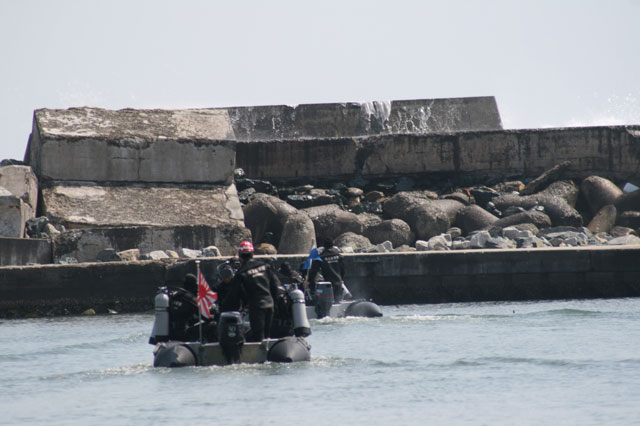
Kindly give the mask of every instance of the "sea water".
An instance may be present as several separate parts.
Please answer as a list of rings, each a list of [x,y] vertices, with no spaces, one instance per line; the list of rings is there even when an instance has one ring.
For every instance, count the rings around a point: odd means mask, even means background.
[[[336,425],[540,425],[623,425],[640,424],[640,299],[615,299],[512,303],[489,303],[383,306],[384,317],[372,319],[351,318],[312,320],[312,362],[171,369],[152,367],[152,346],[147,343],[153,320],[152,314],[12,320],[0,322],[0,424],[47,425],[103,424]]]

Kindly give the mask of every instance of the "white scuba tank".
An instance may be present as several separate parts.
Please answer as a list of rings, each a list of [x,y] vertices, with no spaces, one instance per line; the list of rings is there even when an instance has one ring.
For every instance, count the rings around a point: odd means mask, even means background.
[[[307,317],[306,310],[304,293],[300,290],[296,288],[289,291],[289,295],[292,302],[292,310],[294,334],[299,337],[305,337],[311,335],[311,328]]]
[[[151,335],[149,341],[150,345],[155,343],[169,340],[170,329],[169,331],[170,324],[169,317],[169,298],[168,294],[164,292],[159,292],[154,299],[155,311],[155,317]]]

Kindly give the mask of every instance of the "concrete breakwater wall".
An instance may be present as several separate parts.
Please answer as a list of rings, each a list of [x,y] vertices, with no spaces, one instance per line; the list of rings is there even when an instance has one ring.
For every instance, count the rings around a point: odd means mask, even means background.
[[[370,298],[380,304],[432,303],[588,298],[640,297],[640,246],[598,248],[588,247],[521,250],[487,250],[345,255],[347,272],[346,281],[356,297]],[[51,315],[78,314],[90,308],[104,314],[110,309],[120,312],[142,312],[152,309],[155,290],[163,284],[178,285],[186,273],[195,271],[194,261],[143,261],[139,262],[117,262],[15,267],[0,267],[0,317],[8,318],[29,315]],[[208,258],[202,260],[203,272],[211,284],[214,280],[216,266],[226,259]],[[297,266],[305,256],[278,256],[278,262],[287,261]]]
[[[564,173],[565,178],[583,178],[593,175],[640,184],[640,126],[578,127],[574,128],[470,131],[447,133],[380,135],[361,137],[319,138],[304,141],[292,139],[237,143],[236,164],[251,178],[278,181],[313,179],[342,180],[358,176],[366,178],[371,177],[424,175],[444,175],[461,184],[499,178],[518,177],[532,178],[562,161],[570,161],[571,165]]]
[[[39,192],[37,214],[49,220],[49,235],[56,239],[52,249],[54,261],[70,258],[83,262],[95,260],[98,253],[105,249],[123,251],[137,248],[146,252],[215,246],[224,254],[232,254],[239,241],[252,237],[243,222],[243,213],[233,181],[233,172],[236,166],[236,142],[293,138],[303,143],[317,138],[404,134],[503,128],[494,97],[463,98],[339,103],[289,106],[284,105],[178,110],[142,110],[126,109],[115,111],[89,107],[60,110],[41,109],[34,112],[33,128],[25,157],[26,168],[34,175],[34,187]],[[15,214],[6,221],[15,229],[0,236],[21,238],[27,216]],[[3,209],[0,202],[0,218],[9,216],[21,202],[16,195],[5,199],[14,204]],[[6,256],[1,259],[37,259],[33,252],[28,256]],[[23,244],[18,248],[25,253],[31,251],[31,246]],[[29,216],[33,218],[36,203],[34,198]]]

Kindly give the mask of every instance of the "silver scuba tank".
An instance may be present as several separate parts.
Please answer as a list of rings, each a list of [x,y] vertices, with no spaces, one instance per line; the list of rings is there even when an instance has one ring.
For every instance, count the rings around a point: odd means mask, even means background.
[[[169,340],[170,331],[169,308],[169,297],[167,293],[162,291],[156,295],[154,300],[155,314],[154,322],[149,342],[151,344],[156,344],[156,343]]]
[[[307,317],[306,310],[304,293],[301,290],[294,288],[289,291],[289,295],[292,302],[291,310],[292,308],[294,335],[300,337],[305,337],[311,335],[311,328]]]

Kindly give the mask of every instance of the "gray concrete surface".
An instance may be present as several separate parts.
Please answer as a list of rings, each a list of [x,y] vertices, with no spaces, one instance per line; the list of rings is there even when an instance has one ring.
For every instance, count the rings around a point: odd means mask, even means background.
[[[36,264],[48,264],[52,262],[52,245],[50,241],[45,239],[15,238],[10,238],[0,237],[0,266]]]
[[[220,110],[135,110],[130,109],[115,111],[93,108],[72,108],[65,110],[55,110],[43,109],[35,111],[33,126],[25,159],[41,180],[59,180],[105,182],[231,183],[232,172],[235,166],[234,137],[227,112]]]
[[[244,215],[234,185],[214,186],[191,186],[179,185],[163,186],[134,183],[119,186],[95,185],[80,185],[61,182],[57,182],[53,185],[42,187],[42,213],[47,216],[52,223],[61,224],[68,228],[82,228],[112,226],[174,226],[201,225],[222,226],[228,224],[243,226]]]
[[[408,134],[342,138],[319,138],[304,141],[291,139],[244,143],[237,143],[237,166],[244,169],[248,177],[278,181],[297,180],[306,178],[349,179],[356,176],[371,177],[427,175],[432,176],[444,175],[455,179],[462,178],[480,180],[493,178],[526,177],[535,178],[545,171],[564,161],[572,162],[564,173],[564,178],[582,178],[593,175],[640,184],[640,126],[609,126],[603,127],[477,131],[418,135]]]
[[[491,130],[502,129],[500,114],[494,97],[470,97],[466,98],[427,99],[315,104],[305,104],[292,106],[282,105],[220,108],[228,112],[237,141],[252,141],[282,139],[328,138],[400,133],[419,134],[473,130]]]
[[[640,297],[640,246],[593,248],[594,247],[502,250],[482,250],[451,252],[433,252],[345,255],[347,273],[345,280],[356,297],[372,298],[375,302],[383,305],[394,304],[589,298]],[[36,267],[0,267],[0,317],[19,317],[27,314],[50,315],[81,312],[90,307],[102,312],[112,309],[122,312],[137,312],[151,309],[156,288],[163,284],[178,285],[186,273],[195,271],[194,261],[144,261],[132,262],[91,263],[71,265],[51,265]],[[225,258],[210,258],[202,260],[203,272],[210,282],[214,281],[215,267]],[[279,261],[287,260],[294,266],[304,261],[305,256],[278,256]]]

